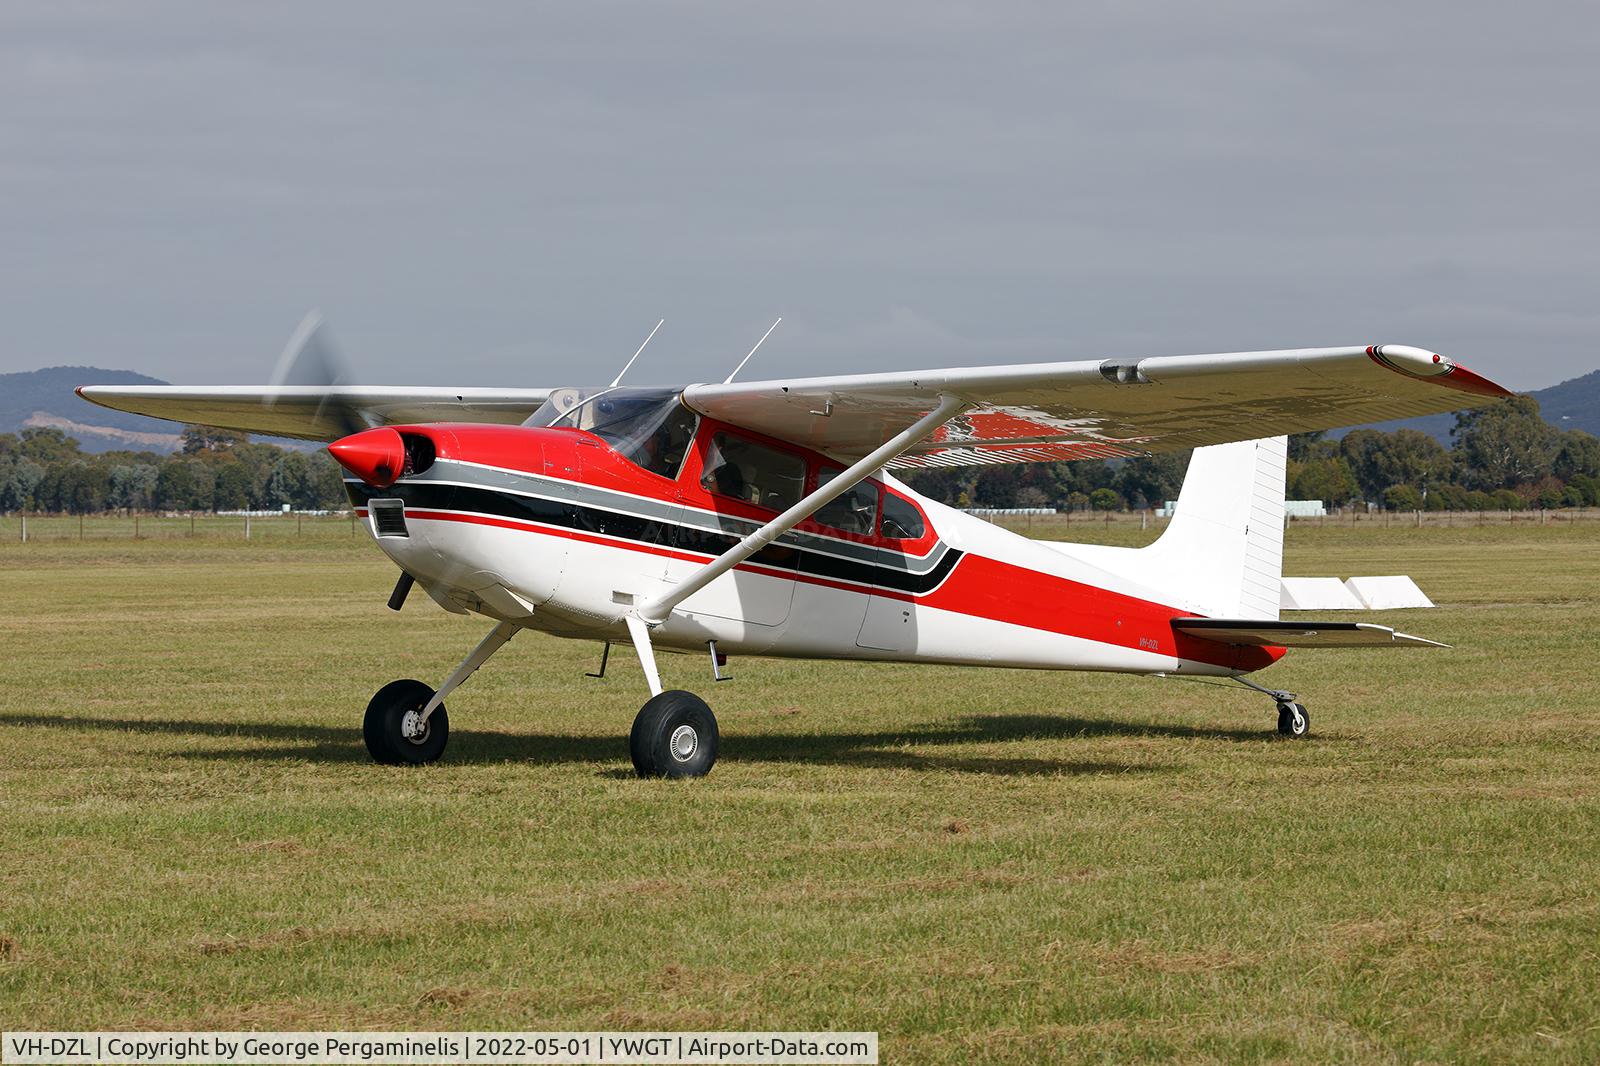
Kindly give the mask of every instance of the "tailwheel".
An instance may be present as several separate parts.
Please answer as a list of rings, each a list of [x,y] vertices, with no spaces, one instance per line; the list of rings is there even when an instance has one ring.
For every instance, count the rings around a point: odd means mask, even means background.
[[[441,756],[448,739],[448,716],[441,702],[424,721],[422,713],[435,691],[423,682],[408,679],[392,681],[372,696],[365,713],[363,732],[367,749],[377,763],[393,765],[418,765],[433,762]]]
[[[680,690],[661,692],[646,703],[635,718],[630,736],[630,748],[633,764],[641,777],[702,777],[711,771],[717,757],[719,737],[716,719],[708,705],[693,693]]]
[[[1309,715],[1304,706],[1291,700],[1278,703],[1278,717],[1277,730],[1279,734],[1292,738],[1302,738],[1309,733]]]

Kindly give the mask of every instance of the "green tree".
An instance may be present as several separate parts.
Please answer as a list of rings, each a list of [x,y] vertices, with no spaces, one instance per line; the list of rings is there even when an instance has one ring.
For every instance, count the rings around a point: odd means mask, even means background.
[[[1351,432],[1339,442],[1340,453],[1350,465],[1367,499],[1379,499],[1389,485],[1414,485],[1424,496],[1432,486],[1446,482],[1450,478],[1451,466],[1449,453],[1437,440],[1417,430],[1401,429],[1390,434],[1362,428]]]
[[[156,505],[162,509],[186,511],[212,509],[214,474],[207,464],[192,458],[174,458],[163,465],[157,479],[155,494]]]
[[[1324,441],[1324,430],[1290,435],[1287,442],[1288,460],[1303,462],[1313,458],[1326,457],[1329,448],[1328,443]]]
[[[253,501],[256,494],[256,487],[251,469],[244,463],[235,461],[218,464],[215,470],[215,480],[213,498],[213,508],[219,511],[253,509]]]
[[[185,427],[181,437],[182,442],[180,448],[181,454],[189,456],[230,451],[240,445],[249,443],[249,435],[233,431],[203,425],[190,425]]]
[[[1540,418],[1538,402],[1530,396],[1518,395],[1484,407],[1459,413],[1452,435],[1454,439],[1453,456],[1460,481],[1468,487],[1492,491],[1532,482],[1550,473],[1557,448],[1557,432]]]
[[[1422,509],[1422,498],[1420,492],[1411,485],[1392,485],[1383,492],[1382,497],[1385,508],[1392,511],[1415,511]]]
[[[1125,461],[1116,472],[1114,488],[1136,508],[1161,506],[1166,500],[1175,500],[1186,473],[1191,453],[1183,451],[1131,458]]]
[[[47,466],[52,463],[75,459],[81,456],[79,442],[57,427],[30,427],[22,430],[19,436],[19,450],[22,455]]]
[[[1569,482],[1580,476],[1600,476],[1600,439],[1580,429],[1559,433],[1557,451],[1553,465],[1553,474],[1564,482]]]
[[[1100,487],[1089,493],[1089,503],[1096,511],[1109,511],[1121,509],[1123,505],[1123,500],[1115,490],[1107,487]]]
[[[114,464],[109,469],[109,488],[106,505],[113,508],[132,510],[146,510],[153,506],[160,467],[148,464]]]
[[[43,466],[16,451],[0,459],[0,512],[6,513],[30,509],[36,506],[34,495],[36,487],[44,475]]]
[[[1300,462],[1289,462],[1287,482],[1288,494],[1293,499],[1320,500],[1330,507],[1342,506],[1362,497],[1360,487],[1346,459],[1340,458],[1316,458]]]

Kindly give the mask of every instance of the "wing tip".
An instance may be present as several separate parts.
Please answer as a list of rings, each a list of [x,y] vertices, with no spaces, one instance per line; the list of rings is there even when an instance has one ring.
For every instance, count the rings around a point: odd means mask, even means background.
[[[1510,397],[1517,394],[1495,382],[1440,354],[1406,345],[1379,344],[1366,346],[1366,354],[1374,362],[1394,372],[1417,379],[1430,381],[1445,387],[1477,395],[1498,399]]]

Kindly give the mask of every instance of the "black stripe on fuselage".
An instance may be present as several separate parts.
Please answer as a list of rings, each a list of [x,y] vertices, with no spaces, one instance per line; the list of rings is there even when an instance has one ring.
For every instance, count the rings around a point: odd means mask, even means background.
[[[737,535],[657,520],[614,510],[476,487],[426,482],[402,482],[382,491],[360,483],[346,482],[347,492],[358,507],[375,498],[396,498],[417,509],[465,512],[538,523],[611,537],[651,546],[714,556],[722,554],[740,541]],[[949,547],[929,571],[916,574],[905,569],[904,557],[884,549],[877,550],[882,563],[872,564],[847,559],[780,540],[755,553],[750,562],[803,575],[875,586],[915,595],[930,591],[944,581],[963,552]]]

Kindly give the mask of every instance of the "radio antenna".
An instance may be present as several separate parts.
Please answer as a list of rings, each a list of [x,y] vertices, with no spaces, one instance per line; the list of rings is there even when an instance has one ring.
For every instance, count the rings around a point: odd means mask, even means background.
[[[782,320],[780,316],[738,365],[734,369],[725,380],[724,384],[731,383],[737,374],[755,353]]]
[[[634,363],[664,322],[664,318],[659,321],[633,355],[624,366],[612,382],[610,387],[617,387],[624,376]]]

